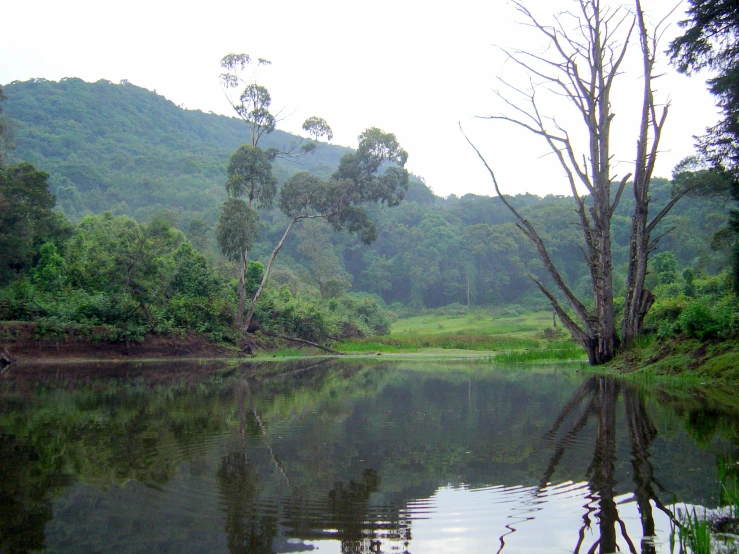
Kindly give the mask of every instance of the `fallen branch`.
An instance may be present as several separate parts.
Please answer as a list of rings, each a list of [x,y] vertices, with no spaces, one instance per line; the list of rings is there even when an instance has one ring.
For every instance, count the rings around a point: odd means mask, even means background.
[[[262,333],[265,335],[290,341],[308,345],[325,351],[334,354],[338,355],[342,355],[345,353],[340,352],[316,343],[303,339],[295,337],[291,337],[283,335],[262,329]]]

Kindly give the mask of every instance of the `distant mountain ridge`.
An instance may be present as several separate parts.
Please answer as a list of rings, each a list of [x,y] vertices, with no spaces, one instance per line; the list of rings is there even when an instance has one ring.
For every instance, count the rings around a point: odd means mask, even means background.
[[[184,109],[156,93],[124,81],[118,84],[103,80],[89,83],[77,78],[66,78],[57,82],[39,79],[3,85],[8,100],[3,104],[7,115],[14,121],[16,150],[10,155],[14,161],[28,161],[51,174],[51,182],[60,205],[69,216],[76,217],[109,209],[144,221],[157,211],[174,210],[186,220],[198,214],[213,222],[224,198],[225,168],[231,153],[239,146],[251,141],[247,126],[238,118]],[[296,171],[305,170],[323,177],[330,175],[348,148],[323,143],[313,155],[295,162],[277,160],[274,173],[282,181]],[[298,138],[288,133],[277,130],[263,138],[262,146],[286,149]],[[413,188],[421,188],[419,196],[433,202],[433,193],[417,181]]]

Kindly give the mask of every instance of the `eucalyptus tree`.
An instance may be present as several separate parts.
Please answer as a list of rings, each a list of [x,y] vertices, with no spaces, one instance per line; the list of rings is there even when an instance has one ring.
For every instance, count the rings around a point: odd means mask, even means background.
[[[277,179],[273,176],[270,155],[258,147],[250,145],[241,145],[230,158],[227,174],[226,190],[230,198],[224,202],[217,226],[217,240],[222,253],[231,260],[240,262],[239,283],[239,304],[236,316],[236,325],[241,325],[246,302],[246,271],[248,263],[248,253],[257,237],[259,219],[255,208],[268,208],[272,206],[277,190]]]
[[[653,93],[654,69],[659,24],[651,35],[646,26],[640,0],[635,0],[634,14],[623,9],[603,7],[600,0],[578,0],[576,11],[559,14],[552,24],[543,23],[519,1],[513,2],[529,25],[543,36],[550,47],[545,55],[522,51],[506,51],[509,60],[527,72],[533,84],[528,91],[509,84],[514,97],[498,94],[509,111],[488,118],[514,124],[543,139],[561,166],[569,183],[582,236],[584,253],[592,287],[593,308],[589,309],[573,292],[554,263],[541,236],[502,193],[493,170],[476,147],[470,142],[490,174],[497,194],[515,217],[519,228],[533,243],[557,291],[551,290],[536,277],[532,278],[572,335],[585,349],[591,364],[600,364],[611,360],[621,346],[614,311],[611,237],[611,220],[632,174],[616,177],[612,171],[611,129],[614,117],[611,94],[615,79],[623,74],[622,65],[635,33],[638,37],[642,66],[642,97],[633,186],[636,207],[632,218],[625,310],[622,329],[623,340],[629,342],[641,333],[644,318],[655,298],[644,285],[648,255],[656,244],[651,235],[654,228],[682,194],[676,196],[653,219],[649,220],[649,186],[669,105],[658,106]],[[588,145],[585,152],[578,152],[572,137],[581,130],[571,132],[561,127],[559,119],[544,114],[541,96],[549,93],[565,100],[583,126]],[[570,311],[559,301],[563,297]]]
[[[260,296],[268,280],[274,261],[297,222],[307,219],[324,218],[335,231],[345,230],[356,234],[364,244],[371,244],[377,237],[376,225],[369,218],[364,206],[378,202],[389,207],[396,206],[402,202],[409,185],[408,171],[404,168],[408,155],[401,147],[394,134],[384,132],[374,127],[366,130],[360,135],[357,151],[343,155],[338,168],[327,181],[305,172],[296,173],[284,184],[280,192],[278,206],[289,219],[289,223],[280,240],[274,249],[265,269],[263,278],[252,300],[243,325],[248,329]]]
[[[272,207],[277,191],[277,180],[272,173],[272,163],[277,156],[284,155],[292,156],[306,154],[315,149],[318,138],[325,137],[331,139],[333,135],[330,126],[320,117],[309,117],[303,124],[303,129],[312,136],[312,140],[299,139],[284,152],[273,148],[263,150],[259,145],[261,138],[275,130],[278,119],[271,111],[271,96],[267,88],[254,82],[244,76],[248,66],[254,63],[258,66],[271,65],[269,61],[261,58],[254,62],[248,54],[230,54],[221,59],[221,66],[224,70],[221,79],[230,103],[237,114],[248,125],[251,135],[251,144],[241,145],[230,158],[225,188],[229,198],[223,205],[217,228],[217,240],[222,253],[233,261],[240,261],[239,286],[239,304],[236,316],[236,326],[241,326],[246,300],[246,272],[248,264],[248,253],[257,237],[259,218],[256,209]],[[243,88],[236,97],[230,96],[229,90]]]

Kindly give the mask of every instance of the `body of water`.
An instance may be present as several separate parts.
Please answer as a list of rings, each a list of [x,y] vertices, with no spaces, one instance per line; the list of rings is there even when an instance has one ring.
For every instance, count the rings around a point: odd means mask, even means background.
[[[736,414],[705,391],[642,390],[568,366],[497,369],[485,364],[328,362],[302,361],[285,365],[158,364],[13,367],[0,379],[0,552],[148,552],[257,553],[280,552],[560,552],[678,552],[671,544],[678,503],[712,507],[718,503],[717,464],[733,469],[739,457]]]

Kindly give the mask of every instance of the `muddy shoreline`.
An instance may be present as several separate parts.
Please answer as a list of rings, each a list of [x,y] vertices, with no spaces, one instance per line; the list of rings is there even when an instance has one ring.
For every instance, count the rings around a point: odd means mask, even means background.
[[[29,323],[2,322],[0,326],[0,352],[5,352],[10,359],[17,362],[44,363],[42,362],[98,361],[111,360],[130,361],[146,359],[225,358],[234,358],[247,357],[249,349],[255,346],[245,343],[238,348],[215,343],[204,336],[189,332],[179,336],[166,336],[147,334],[142,341],[112,341],[106,337],[105,330],[101,328],[99,332],[83,334],[77,333],[73,330],[57,335],[39,335],[37,324]]]

